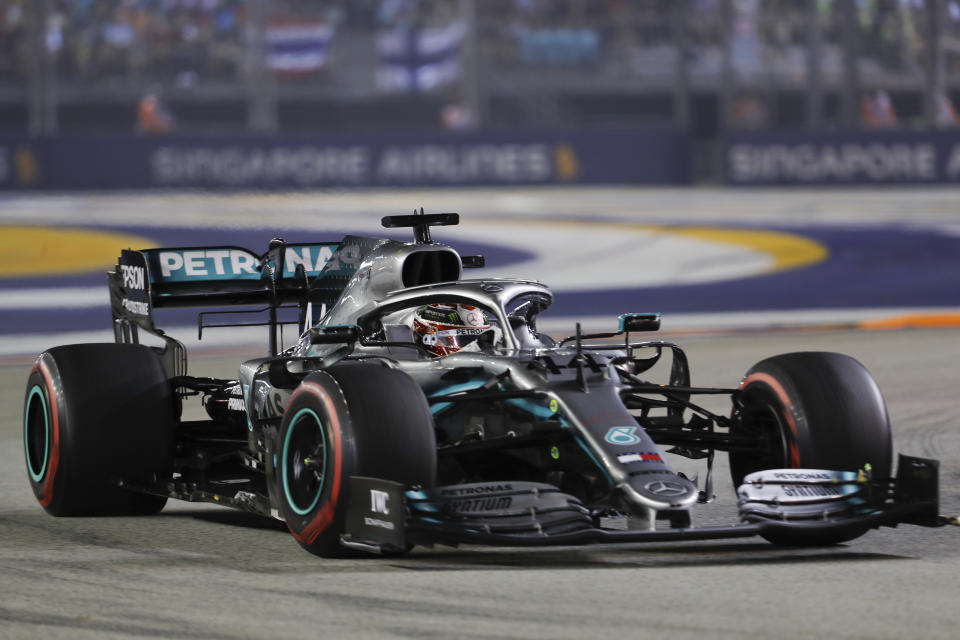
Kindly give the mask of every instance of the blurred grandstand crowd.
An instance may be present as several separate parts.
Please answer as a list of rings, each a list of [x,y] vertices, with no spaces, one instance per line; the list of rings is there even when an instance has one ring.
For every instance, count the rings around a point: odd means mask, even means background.
[[[725,60],[730,60],[741,86],[802,86],[808,75],[809,3],[791,0],[474,0],[473,35],[490,84],[507,83],[507,90],[535,87],[554,80],[596,88],[638,92],[673,84],[679,56],[685,56],[693,83],[721,84]],[[179,89],[242,86],[250,74],[250,45],[254,31],[250,0],[48,0],[42,36],[60,86],[91,95],[104,88],[126,88],[143,92],[152,85]],[[459,0],[273,0],[265,1],[267,54],[274,56],[266,66],[283,79],[317,91],[349,85],[358,91],[432,91],[455,83],[461,70],[447,64],[446,72],[417,76],[417,65],[443,64],[439,57],[466,38],[464,3]],[[856,0],[858,60],[865,88],[899,87],[921,78],[924,74],[929,14],[926,0]],[[32,4],[40,0],[0,0],[0,88],[26,86],[32,67]],[[822,41],[821,70],[828,82],[840,83],[842,68],[841,0],[819,0],[817,7]],[[432,46],[428,35],[398,55],[398,38],[384,46],[383,33],[432,33],[446,44]],[[960,0],[943,0],[945,36],[960,38]],[[960,80],[960,55],[950,55],[945,69],[948,83]],[[410,80],[396,82],[398,75],[408,72]],[[382,68],[393,64],[395,72],[385,75]],[[459,23],[461,30],[441,31]]]
[[[248,25],[247,0],[51,0],[45,38],[63,81],[108,82],[121,78],[154,81],[243,77],[245,29]],[[672,13],[677,3],[670,0],[487,0],[477,3],[483,48],[503,64],[555,65],[593,64],[621,73],[656,67],[664,49],[672,50],[676,24]],[[458,0],[274,0],[268,3],[271,23],[326,23],[336,28],[375,29],[441,25],[458,19]],[[925,20],[923,0],[871,0],[858,2],[864,63],[895,71],[918,70],[923,53]],[[799,66],[806,39],[805,4],[794,0],[764,0],[749,10],[752,24],[735,26],[752,31],[740,57],[743,69],[760,66],[772,59],[785,66],[791,58]],[[29,71],[28,5],[31,0],[0,0],[0,82],[23,80]],[[690,37],[688,54],[704,72],[717,71],[720,63],[715,50],[723,44],[722,0],[691,0],[686,15]],[[825,41],[839,43],[839,2],[820,1]],[[960,2],[949,1],[947,14],[956,22],[960,17]],[[349,72],[349,61],[341,61],[343,72]]]
[[[244,29],[247,23],[246,0],[57,0],[50,5],[45,36],[47,48],[54,54],[58,75],[63,82],[108,83],[122,77],[146,81],[185,81],[189,79],[237,78],[241,75],[244,50]],[[5,80],[26,78],[29,72],[28,13],[30,0],[0,0],[0,76]],[[338,21],[346,8],[363,4],[350,2],[303,2],[274,2],[276,18],[283,19],[305,16]]]

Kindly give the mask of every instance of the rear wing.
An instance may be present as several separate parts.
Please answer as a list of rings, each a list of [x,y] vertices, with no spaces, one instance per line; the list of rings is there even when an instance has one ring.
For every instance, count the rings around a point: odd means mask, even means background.
[[[365,259],[391,239],[349,235],[339,242],[290,243],[278,238],[271,241],[267,252],[261,255],[240,247],[227,246],[158,248],[122,251],[115,268],[108,277],[115,340],[120,343],[139,343],[139,331],[144,330],[166,343],[160,354],[169,376],[186,375],[186,350],[182,344],[154,325],[154,310],[159,308],[192,307],[216,308],[259,305],[260,309],[237,311],[206,311],[198,313],[198,328],[201,335],[203,327],[250,326],[267,326],[270,355],[277,355],[277,330],[279,323],[276,311],[282,307],[299,309],[299,335],[312,320],[307,315],[311,304],[334,305]],[[429,227],[459,224],[459,215],[454,213],[424,214],[422,207],[419,214],[383,217],[381,221],[385,228],[412,227],[416,245],[432,244]],[[204,316],[212,314],[251,313],[266,312],[269,317],[264,321],[204,325]],[[433,282],[438,275],[425,267],[421,261],[413,260],[414,271],[418,274],[408,286]],[[457,278],[461,267],[483,267],[483,256],[461,256],[457,261]]]
[[[281,307],[300,307],[300,332],[305,328],[307,304],[330,305],[335,302],[364,259],[387,239],[347,236],[340,242],[287,243],[281,239],[271,241],[268,251],[260,256],[245,248],[230,246],[156,248],[141,250],[122,250],[114,271],[108,273],[111,307],[116,341],[138,343],[140,329],[159,337],[177,352],[184,348],[154,325],[154,309],[197,306],[208,308],[257,305],[270,315],[266,322],[243,323],[268,325],[271,356],[276,354],[276,310]],[[181,366],[171,362],[170,375],[182,375]]]

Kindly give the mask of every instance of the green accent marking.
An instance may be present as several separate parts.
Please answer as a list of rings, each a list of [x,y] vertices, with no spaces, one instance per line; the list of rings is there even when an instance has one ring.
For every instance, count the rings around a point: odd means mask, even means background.
[[[552,398],[549,403],[549,410],[553,413],[557,413],[559,408],[558,401],[554,398]]]
[[[611,487],[615,486],[615,483],[606,468],[602,465],[595,455],[579,436],[575,435],[574,438],[577,443],[581,448],[601,471]]]
[[[557,460],[558,460],[560,456],[560,452],[558,447],[556,446],[552,446],[550,450],[550,455],[552,459]]]
[[[441,396],[457,392],[476,389],[483,386],[486,381],[478,379],[446,387],[432,393],[430,397]],[[436,403],[431,406],[431,411],[434,415],[454,404],[449,402],[445,403]]]
[[[296,514],[303,516],[311,512],[316,506],[322,493],[325,481],[325,476],[327,456],[327,450],[326,435],[320,418],[312,409],[304,408],[297,412],[293,417],[285,437],[282,455],[281,475],[283,479],[284,494],[288,504]],[[316,491],[316,495],[310,506],[305,509],[300,508],[292,501],[287,472],[288,453],[290,438],[299,419],[304,413],[313,417],[320,432],[323,441],[324,457],[324,473],[321,477],[319,486]]]
[[[45,397],[41,388],[39,385],[34,385],[28,394],[27,407],[24,418],[24,443],[28,469],[31,479],[35,482],[40,482],[45,475],[48,458],[50,438],[50,429]],[[39,395],[44,418],[44,445],[43,464],[39,472],[35,473],[30,458],[28,434],[31,402],[35,394]]]

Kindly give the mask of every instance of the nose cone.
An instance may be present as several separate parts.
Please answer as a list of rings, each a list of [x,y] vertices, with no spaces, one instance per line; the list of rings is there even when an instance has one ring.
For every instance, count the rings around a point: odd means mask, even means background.
[[[631,476],[627,484],[624,488],[629,499],[641,506],[653,509],[657,511],[671,509],[686,509],[693,505],[697,500],[699,492],[696,486],[688,480],[672,473],[646,473]]]

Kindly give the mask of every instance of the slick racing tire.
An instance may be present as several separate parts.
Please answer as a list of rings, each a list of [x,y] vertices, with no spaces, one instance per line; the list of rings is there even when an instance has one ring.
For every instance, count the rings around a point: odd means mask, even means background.
[[[119,487],[125,483],[149,482],[169,476],[172,465],[174,442],[174,402],[171,389],[159,358],[149,347],[126,344],[81,344],[53,348],[41,354],[28,377],[25,399],[23,428],[26,463],[31,489],[45,510],[55,516],[142,515],[160,512],[167,498],[130,491]]]
[[[892,441],[887,410],[877,384],[863,365],[849,356],[825,352],[800,352],[780,355],[763,360],[748,371],[740,386],[740,407],[734,411],[731,435],[756,439],[762,444],[759,452],[731,452],[729,457],[731,473],[735,487],[740,485],[747,474],[764,469],[789,468],[805,468],[855,471],[870,466],[875,477],[891,477]],[[788,545],[822,545],[839,543],[863,535],[865,529],[838,536],[774,534],[764,536],[771,542]]]
[[[348,506],[348,481],[351,476],[373,477],[426,488],[434,486],[436,472],[436,443],[430,408],[420,387],[404,372],[376,363],[340,363],[306,377],[291,397],[283,415],[276,449],[279,460],[275,462],[273,490],[276,503],[293,536],[308,551],[325,558],[351,554],[340,542]]]

